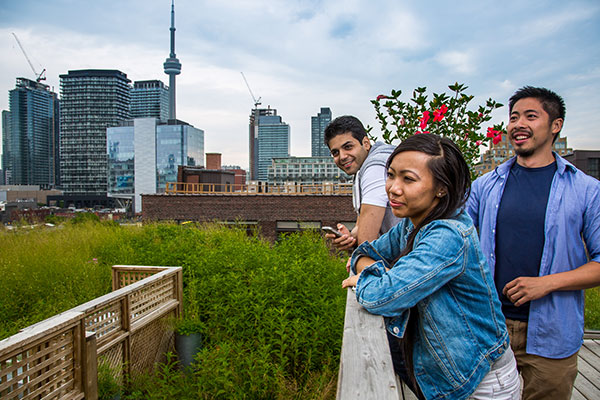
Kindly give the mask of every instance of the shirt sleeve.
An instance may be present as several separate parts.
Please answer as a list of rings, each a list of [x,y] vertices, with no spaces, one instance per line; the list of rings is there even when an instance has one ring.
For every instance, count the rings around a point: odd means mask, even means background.
[[[479,229],[479,203],[480,187],[482,182],[481,179],[476,179],[473,183],[471,187],[470,194],[466,202],[465,206],[465,210],[469,215],[473,221],[474,226]]]
[[[600,262],[600,182],[593,182],[590,192],[590,196],[586,202],[586,208],[584,214],[584,222],[582,235],[591,261]]]
[[[361,204],[368,204],[382,207],[386,207],[388,203],[388,198],[385,190],[386,172],[385,166],[374,164],[365,169],[361,174],[360,178]]]
[[[465,242],[460,234],[446,225],[440,224],[428,228],[410,253],[398,260],[390,270],[386,272],[380,261],[364,269],[359,278],[356,289],[357,299],[369,312],[389,317],[398,316],[425,298],[431,295],[464,271],[464,264]]]

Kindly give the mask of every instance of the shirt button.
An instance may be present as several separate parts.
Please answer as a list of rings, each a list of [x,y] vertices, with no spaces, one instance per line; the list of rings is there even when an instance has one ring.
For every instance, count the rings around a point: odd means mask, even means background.
[[[504,348],[500,348],[499,350],[499,354],[503,354],[504,350]]]
[[[394,327],[393,330],[394,333],[397,334],[399,333],[400,329],[398,327]]]

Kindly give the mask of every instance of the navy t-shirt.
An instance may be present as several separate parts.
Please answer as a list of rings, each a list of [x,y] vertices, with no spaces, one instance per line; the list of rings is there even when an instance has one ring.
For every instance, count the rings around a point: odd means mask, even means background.
[[[539,276],[539,272],[545,237],[545,218],[547,203],[553,177],[557,169],[556,162],[542,168],[526,168],[515,163],[510,171],[502,197],[498,213],[495,236],[496,240],[496,248],[495,283],[502,305],[502,311],[507,318],[524,321],[528,321],[529,311],[529,302],[517,307],[502,293],[504,286],[509,282],[520,276]]]

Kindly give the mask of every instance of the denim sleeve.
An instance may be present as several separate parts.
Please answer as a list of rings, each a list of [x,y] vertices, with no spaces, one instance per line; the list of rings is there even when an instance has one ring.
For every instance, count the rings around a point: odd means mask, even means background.
[[[357,299],[369,312],[389,317],[398,316],[438,290],[465,270],[465,266],[466,240],[460,233],[446,224],[436,224],[435,222],[424,228],[412,251],[397,262],[392,269],[386,272],[384,266],[379,262],[372,265],[363,270],[358,281],[356,289]]]
[[[584,221],[582,234],[590,257],[590,261],[600,262],[600,182],[596,181],[590,186],[590,198],[587,199],[586,204],[586,208],[584,214]]]
[[[371,242],[364,242],[355,249],[351,257],[351,271],[356,274],[356,261],[362,256],[366,256],[378,261],[382,261],[384,266],[390,268],[393,261],[395,260],[402,250],[402,245],[405,241],[402,236],[405,229],[405,221],[401,221],[400,223],[381,236],[377,239]]]
[[[471,187],[470,194],[466,202],[465,206],[465,210],[469,215],[473,221],[474,226],[477,228],[479,227],[479,199],[481,188],[482,181],[480,177],[474,181]]]

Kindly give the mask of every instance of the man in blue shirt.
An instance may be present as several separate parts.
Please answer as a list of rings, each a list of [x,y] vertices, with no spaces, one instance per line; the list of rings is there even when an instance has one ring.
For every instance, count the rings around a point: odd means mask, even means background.
[[[515,151],[516,156],[475,181],[466,207],[480,233],[481,246],[494,275],[495,283],[507,321],[511,343],[523,381],[523,399],[570,399],[573,385],[577,372],[577,355],[583,339],[584,289],[600,285],[600,181],[585,174],[552,151],[552,145],[561,131],[565,116],[564,99],[548,89],[527,86],[514,93],[509,102],[510,119],[507,128],[508,139]]]

